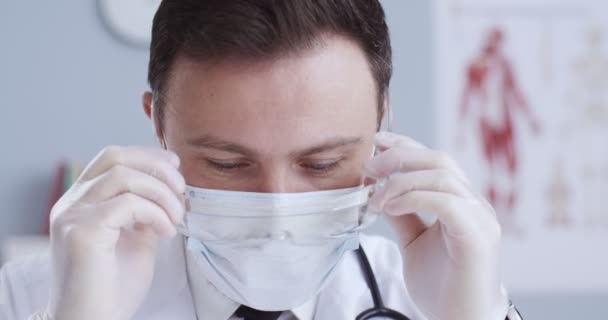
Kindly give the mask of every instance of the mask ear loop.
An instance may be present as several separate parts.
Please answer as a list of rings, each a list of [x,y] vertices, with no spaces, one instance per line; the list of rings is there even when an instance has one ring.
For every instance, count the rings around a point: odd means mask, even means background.
[[[393,119],[392,108],[387,104],[386,112],[386,116],[384,117],[383,118],[381,124],[380,131],[382,131],[382,126],[386,121],[386,125],[385,132],[392,132],[393,130]],[[382,178],[377,180],[375,184],[372,187],[371,192],[373,193],[377,191],[379,189],[383,187],[386,182],[387,178]],[[381,153],[375,145],[374,146],[372,152],[372,158],[380,154]]]
[[[386,120],[387,120],[386,129],[387,132],[393,132],[393,118],[392,107],[389,106],[391,105],[387,105],[387,108],[386,113],[387,111]]]
[[[393,132],[393,116],[392,109],[387,103],[386,114],[381,121],[380,125],[379,132]],[[372,157],[377,156],[381,152],[376,148],[375,144],[372,150]]]
[[[359,231],[364,229],[373,223],[382,212],[377,212],[372,210],[366,205],[361,208],[361,213],[359,216],[359,227],[355,230]],[[380,127],[380,131],[383,131],[383,125],[386,125],[384,131],[389,132],[393,132],[393,119],[392,108],[387,104],[386,112],[386,116],[382,119]],[[375,183],[369,186],[369,195],[370,197],[375,193],[381,190],[387,182],[388,178],[384,177],[384,178],[377,179]],[[372,158],[380,154],[381,153],[374,144],[372,151]]]
[[[151,111],[153,124],[159,126],[158,130],[159,132],[159,142],[162,149],[168,150],[168,148],[161,125],[157,118],[157,113],[155,109],[156,107],[153,102]],[[187,215],[185,215],[182,221],[175,225],[177,232],[187,238],[191,236],[189,231],[186,225]],[[185,192],[181,194],[183,203],[184,203],[184,208],[186,212],[189,212],[191,207],[189,198],[187,197]],[[153,98],[154,102],[156,99]]]

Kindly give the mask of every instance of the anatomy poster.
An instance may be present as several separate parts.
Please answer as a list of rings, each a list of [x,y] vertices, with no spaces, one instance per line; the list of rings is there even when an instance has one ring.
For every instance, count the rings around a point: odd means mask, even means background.
[[[517,292],[546,291],[608,290],[608,2],[584,0],[523,1],[505,0],[434,0],[432,9],[433,29],[433,93],[437,147],[453,154],[471,178],[471,182],[495,207],[503,232],[503,274],[508,286]]]

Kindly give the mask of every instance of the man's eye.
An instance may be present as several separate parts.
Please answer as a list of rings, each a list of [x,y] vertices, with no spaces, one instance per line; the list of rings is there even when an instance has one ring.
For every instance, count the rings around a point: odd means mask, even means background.
[[[209,160],[207,160],[207,163],[212,167],[220,171],[232,171],[243,168],[247,167],[250,165],[248,163],[240,162],[224,162]]]
[[[339,162],[333,162],[329,163],[306,163],[301,166],[305,168],[316,173],[327,173],[339,167]]]

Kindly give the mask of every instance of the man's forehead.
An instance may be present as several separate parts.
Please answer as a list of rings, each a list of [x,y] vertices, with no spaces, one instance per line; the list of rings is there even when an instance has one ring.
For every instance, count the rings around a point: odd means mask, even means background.
[[[189,105],[195,102],[202,102],[221,99],[220,103],[253,103],[257,99],[272,103],[275,97],[277,102],[295,104],[326,102],[331,103],[352,104],[355,99],[377,106],[377,89],[364,53],[358,47],[356,43],[346,40],[332,40],[332,44],[321,50],[308,56],[296,57],[287,57],[276,60],[267,60],[234,62],[227,60],[222,62],[200,61],[184,57],[177,60],[173,70],[173,75],[165,101],[169,104],[176,103]],[[278,101],[282,98],[296,99],[296,101]]]
[[[170,92],[171,98],[166,105],[168,109],[172,109],[167,117],[167,123],[189,140],[208,142],[210,135],[240,147],[268,151],[274,149],[301,151],[322,145],[329,139],[359,139],[375,132],[377,115],[377,93],[372,75],[363,52],[353,43],[337,43],[334,52],[326,52],[333,45],[328,42],[327,46],[308,57],[293,57],[278,61],[260,61],[250,64],[240,64],[201,62],[186,59],[180,60],[174,69],[176,73]]]

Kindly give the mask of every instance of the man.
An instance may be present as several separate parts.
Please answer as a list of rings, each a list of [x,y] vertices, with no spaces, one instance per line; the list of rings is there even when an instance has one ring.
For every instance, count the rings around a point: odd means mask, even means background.
[[[51,258],[24,261],[7,266],[1,276],[2,312],[10,319],[90,320],[95,319],[353,319],[376,302],[415,319],[505,320],[510,308],[497,274],[500,231],[494,212],[487,202],[470,188],[460,168],[446,155],[429,149],[406,137],[377,131],[388,107],[387,96],[391,72],[391,49],[383,11],[379,1],[361,0],[163,0],[155,17],[149,71],[151,90],[143,95],[144,112],[152,120],[161,148],[107,147],[88,166],[71,189],[53,207],[51,221]],[[386,214],[399,236],[399,247],[382,238],[346,233],[357,245],[349,247],[340,235],[324,238],[307,248],[273,235],[257,245],[227,243],[199,238],[196,228],[210,228],[196,219],[209,213],[210,200],[227,215],[214,215],[213,219],[252,218],[259,208],[240,205],[270,199],[273,211],[278,204],[302,211],[313,205],[326,206],[378,180],[367,206]],[[427,226],[415,215],[419,211],[436,213],[439,222]],[[294,218],[289,211],[287,216],[267,216],[269,230],[280,225],[276,220]],[[328,266],[326,275],[299,266],[315,265]],[[296,288],[307,286],[300,278],[314,280],[310,294]],[[221,224],[207,233],[234,231],[240,224],[224,229]],[[305,217],[326,223],[329,212]],[[310,206],[296,206],[310,197],[327,201],[310,202]],[[295,264],[288,258],[306,252]],[[188,189],[189,206],[184,205],[183,194]],[[208,205],[199,216],[196,212],[202,203]],[[186,217],[186,229],[177,225]],[[176,237],[177,228],[188,237]],[[196,192],[205,192],[205,197],[195,198]],[[371,159],[373,148],[381,152]],[[246,212],[241,216],[234,214],[236,209]]]

